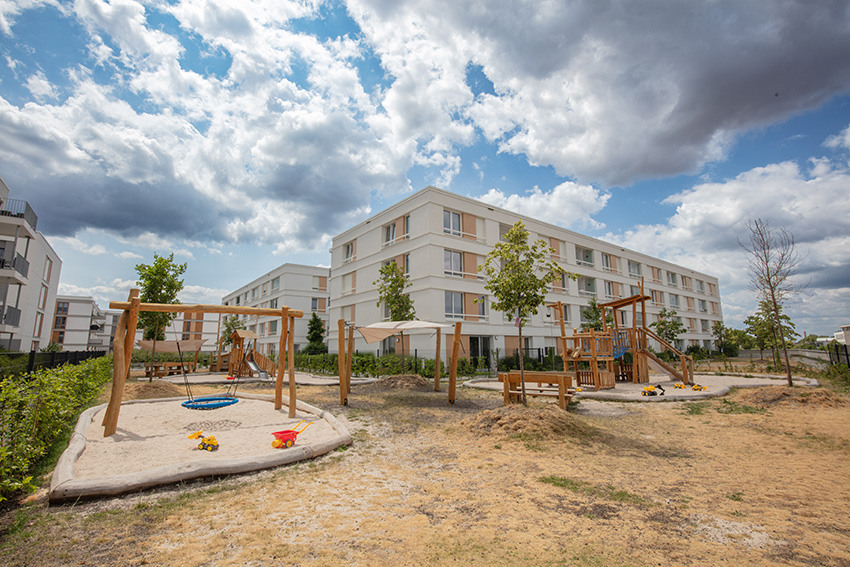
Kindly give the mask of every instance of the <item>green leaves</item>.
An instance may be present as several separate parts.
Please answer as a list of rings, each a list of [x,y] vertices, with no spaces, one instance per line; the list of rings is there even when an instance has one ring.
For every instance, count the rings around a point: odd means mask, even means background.
[[[680,334],[686,330],[684,326],[677,317],[677,312],[671,309],[663,308],[658,315],[659,320],[649,325],[655,328],[658,335],[670,344],[675,346],[675,342]]]
[[[577,275],[568,273],[549,257],[554,252],[545,241],[539,239],[529,246],[528,241],[529,234],[522,222],[518,220],[488,255],[484,265],[478,268],[488,277],[484,287],[496,297],[491,305],[493,309],[518,316],[524,326],[530,316],[536,314],[552,284],[566,274],[572,279],[576,279]]]
[[[408,295],[404,294],[404,290],[411,285],[403,270],[395,261],[381,267],[379,273],[380,278],[372,283],[378,287],[379,296],[377,306],[385,305],[388,311],[390,321],[403,321],[412,320],[415,316],[415,310],[412,299]]]
[[[140,298],[142,303],[180,304],[176,297],[183,288],[184,282],[179,277],[186,271],[187,263],[177,264],[173,261],[173,253],[167,257],[161,257],[154,253],[154,261],[151,265],[137,264],[135,269],[139,277],[137,283],[140,287]],[[178,314],[174,313],[141,312],[139,316],[139,324],[144,330],[144,337],[148,339],[165,340],[164,330]]]

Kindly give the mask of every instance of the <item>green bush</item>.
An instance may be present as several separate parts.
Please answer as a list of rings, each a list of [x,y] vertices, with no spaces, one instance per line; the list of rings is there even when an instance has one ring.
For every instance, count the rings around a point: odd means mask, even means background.
[[[67,364],[57,368],[40,370],[31,374],[5,378],[0,383],[0,502],[21,489],[33,489],[31,472],[33,467],[61,434],[73,427],[80,412],[94,400],[102,387],[111,377],[112,357],[102,357],[74,365]]]

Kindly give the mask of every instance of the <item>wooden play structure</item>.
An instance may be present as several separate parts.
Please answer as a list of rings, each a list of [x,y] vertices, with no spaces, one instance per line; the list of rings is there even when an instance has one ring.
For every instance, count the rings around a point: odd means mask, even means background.
[[[442,329],[445,325],[423,321],[399,321],[401,322],[380,323],[356,328],[368,343],[376,342],[404,330],[421,329],[436,329],[436,350],[434,387],[435,391],[440,391],[440,383],[441,361],[440,357]],[[354,334],[355,326],[342,319],[338,319],[338,369],[340,380],[340,405],[348,405],[348,395],[351,390],[351,374],[354,349]],[[454,404],[456,395],[457,367],[461,338],[461,322],[455,322],[454,329],[449,377],[448,400],[449,404]],[[346,327],[348,331],[346,346]]]
[[[197,313],[239,314],[277,316],[281,317],[281,332],[279,348],[280,356],[278,361],[275,385],[275,409],[282,409],[282,383],[285,369],[284,365],[287,360],[289,379],[289,395],[288,406],[290,419],[296,416],[296,387],[294,373],[294,330],[295,318],[303,317],[303,312],[285,306],[279,309],[258,308],[239,306],[167,304],[141,303],[138,289],[132,289],[127,302],[110,302],[110,309],[122,310],[115,333],[113,344],[113,371],[111,397],[103,420],[104,438],[116,433],[124,386],[130,370],[131,356],[140,312]]]
[[[562,302],[547,305],[558,310],[561,329],[561,355],[563,360],[564,372],[574,377],[576,387],[592,387],[596,390],[613,388],[617,379],[641,383],[649,382],[650,365],[685,384],[693,383],[693,360],[660,337],[646,326],[647,317],[645,303],[652,298],[643,294],[643,285],[641,281],[640,288],[641,294],[601,304],[603,331],[592,330],[577,332],[567,338],[564,322]],[[679,358],[680,365],[679,369],[661,359],[647,347],[650,339]],[[620,328],[618,313],[619,309],[632,309],[632,327]],[[609,328],[606,317],[609,308],[613,316],[614,328]],[[632,364],[626,365],[622,359],[627,352],[632,352]],[[637,325],[638,305],[641,313],[641,326]],[[579,363],[586,363],[587,369],[581,369]]]

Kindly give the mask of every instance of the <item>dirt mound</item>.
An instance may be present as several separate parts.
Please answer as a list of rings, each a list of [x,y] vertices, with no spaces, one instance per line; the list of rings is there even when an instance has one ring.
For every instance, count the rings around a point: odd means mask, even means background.
[[[166,398],[184,396],[186,392],[184,388],[168,382],[158,381],[151,382],[126,382],[122,400]]]
[[[515,434],[524,434],[543,437],[562,437],[585,438],[597,434],[597,429],[586,423],[580,418],[554,406],[536,407],[527,407],[520,404],[513,404],[490,410],[485,410],[460,422],[462,426],[466,427],[474,433],[481,435],[488,435],[507,436]]]
[[[800,387],[790,388],[786,386],[770,386],[751,390],[742,391],[740,396],[743,402],[762,407],[777,406],[795,406],[828,407],[838,407],[846,405],[846,400],[837,394],[823,388],[806,388]]]
[[[433,389],[427,380],[419,375],[396,375],[382,378],[367,386],[366,389],[371,390],[398,389],[425,391]]]

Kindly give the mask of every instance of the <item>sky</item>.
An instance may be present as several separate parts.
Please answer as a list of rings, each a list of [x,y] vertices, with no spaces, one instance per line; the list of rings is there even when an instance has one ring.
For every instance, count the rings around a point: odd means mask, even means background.
[[[331,237],[430,184],[699,270],[719,278],[725,323],[737,329],[757,307],[747,274],[747,222],[758,217],[793,234],[800,256],[797,282],[805,287],[785,308],[800,332],[830,334],[850,321],[850,2],[840,1],[641,0],[458,2],[454,0],[231,0],[0,0],[0,173],[15,198],[28,201],[39,217],[38,226],[63,261],[59,293],[92,296],[103,306],[126,298],[137,277],[133,266],[170,254],[187,265],[183,303],[219,303],[224,295],[286,262],[329,266]]]

